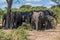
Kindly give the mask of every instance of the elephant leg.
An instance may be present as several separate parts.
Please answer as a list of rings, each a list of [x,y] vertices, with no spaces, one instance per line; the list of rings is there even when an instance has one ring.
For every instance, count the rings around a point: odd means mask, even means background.
[[[5,29],[8,29],[9,25],[8,21],[6,21],[5,25]]]
[[[51,23],[52,22],[48,21],[48,29],[51,29],[52,28]]]
[[[41,27],[41,22],[39,22],[38,24],[38,28],[40,31]]]
[[[45,21],[45,31],[47,27],[47,21]]]
[[[4,19],[2,19],[2,27],[4,27],[4,23],[5,23]]]
[[[31,21],[32,29],[34,29],[33,26],[34,26],[33,23],[34,23],[33,20],[33,18]]]
[[[32,27],[34,30],[34,22],[31,22]]]
[[[38,22],[35,22],[36,28],[37,31],[38,29]]]
[[[2,23],[2,27],[5,27],[6,21],[5,23],[5,19]]]
[[[17,26],[17,22],[14,23],[16,29]]]
[[[2,27],[5,27],[6,19],[4,15],[2,18]]]

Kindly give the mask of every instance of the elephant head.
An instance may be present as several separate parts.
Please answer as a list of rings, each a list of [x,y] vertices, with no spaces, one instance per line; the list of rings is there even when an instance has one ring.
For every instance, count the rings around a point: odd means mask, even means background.
[[[49,10],[45,10],[46,13],[51,16],[56,20],[56,26],[58,22],[56,13],[52,12],[54,11]]]

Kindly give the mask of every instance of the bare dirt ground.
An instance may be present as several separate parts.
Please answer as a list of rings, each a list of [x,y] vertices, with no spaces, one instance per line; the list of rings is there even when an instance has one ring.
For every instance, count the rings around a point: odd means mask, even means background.
[[[31,40],[60,40],[59,38],[60,36],[60,32],[49,32],[45,31],[41,32],[35,31],[29,31],[29,37],[27,37]]]
[[[43,31],[38,30],[40,31],[33,30],[31,31],[27,31],[28,33],[28,39],[31,40],[60,40],[60,25],[59,23],[56,27],[56,29],[52,29]],[[5,30],[3,31],[9,32],[11,30]],[[1,24],[0,23],[0,25],[1,25]]]
[[[29,34],[28,37],[30,40],[60,40],[60,25],[59,23],[56,27],[56,29],[52,29],[43,31],[38,31],[34,30],[32,31],[28,31]]]

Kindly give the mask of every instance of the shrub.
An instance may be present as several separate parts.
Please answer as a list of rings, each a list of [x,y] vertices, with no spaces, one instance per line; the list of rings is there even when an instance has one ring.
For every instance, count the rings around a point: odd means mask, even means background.
[[[16,32],[15,30],[13,36],[14,38],[12,39],[19,40],[28,40],[27,36],[27,32],[23,29],[25,28],[20,27],[22,28],[16,30]]]
[[[23,23],[22,26],[21,26],[17,29],[23,28],[28,30],[32,30],[32,28],[31,24],[27,23]]]
[[[0,40],[6,39],[4,37],[5,33],[1,30],[0,31]]]
[[[55,7],[50,10],[52,10],[56,13],[58,21],[59,24],[60,22],[60,8],[59,7]]]
[[[2,30],[0,31],[0,40],[28,40],[28,38],[27,38],[27,33],[24,28],[20,28],[20,29],[14,29],[10,31],[9,30],[7,31],[7,30],[4,31],[4,30]],[[5,31],[7,31],[6,33]],[[8,31],[9,31],[9,32]]]

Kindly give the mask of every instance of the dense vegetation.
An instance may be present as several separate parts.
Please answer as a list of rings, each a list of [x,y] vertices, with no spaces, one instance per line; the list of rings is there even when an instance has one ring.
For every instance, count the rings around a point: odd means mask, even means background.
[[[0,40],[28,40],[27,35],[27,33],[24,28],[20,27],[22,28],[10,30],[5,30],[1,29],[0,32]]]

